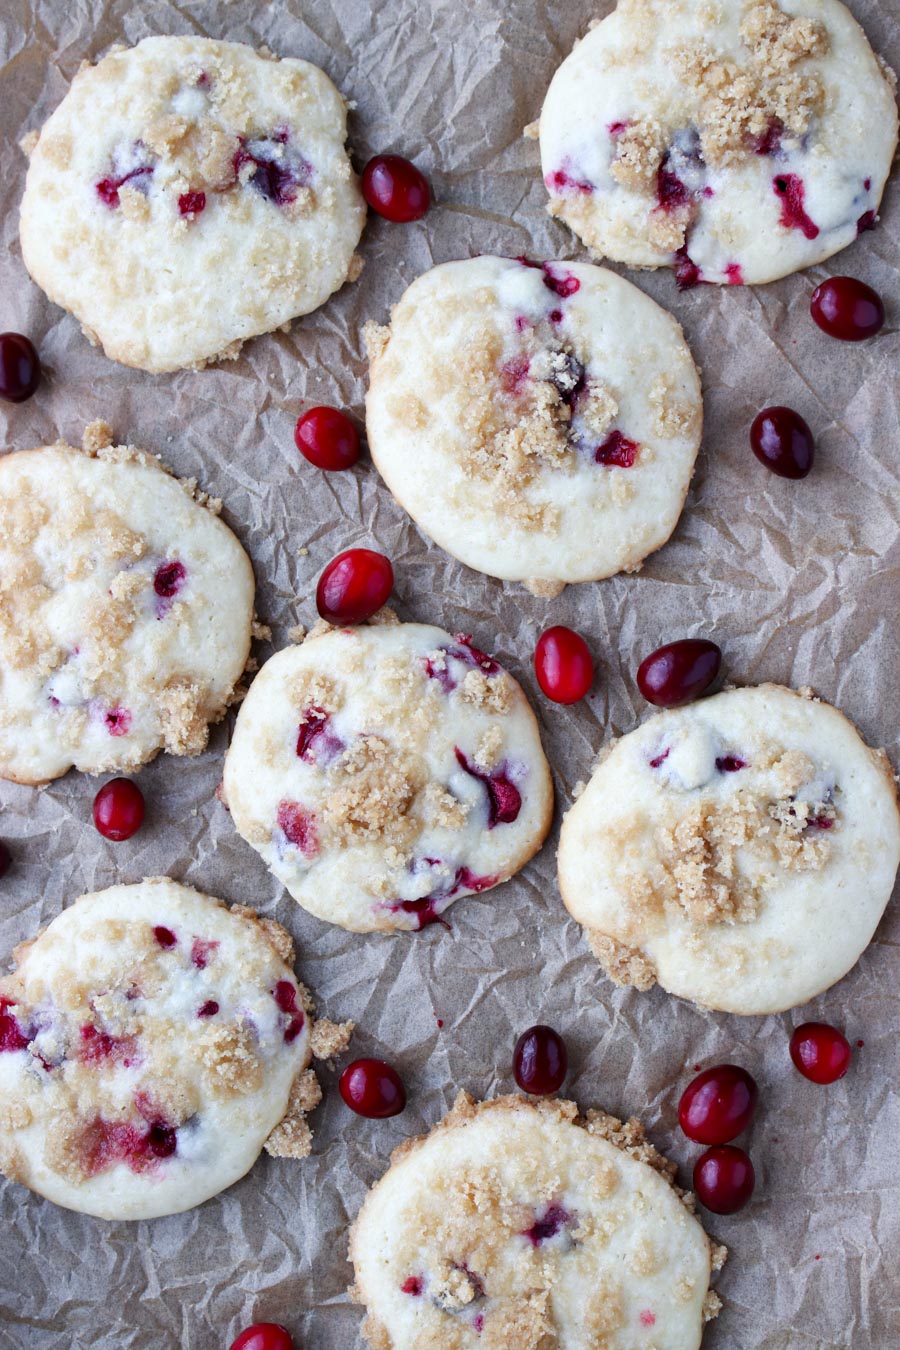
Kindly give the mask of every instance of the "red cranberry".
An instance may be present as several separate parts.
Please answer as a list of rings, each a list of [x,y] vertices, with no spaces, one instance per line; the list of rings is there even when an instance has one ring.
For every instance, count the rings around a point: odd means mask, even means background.
[[[795,1028],[790,1041],[790,1055],[795,1066],[802,1075],[813,1082],[824,1085],[837,1081],[846,1074],[850,1065],[851,1053],[850,1045],[841,1032],[828,1024],[811,1022]]]
[[[709,1211],[719,1214],[731,1214],[743,1208],[749,1201],[754,1190],[755,1176],[752,1161],[745,1151],[733,1145],[722,1145],[708,1149],[697,1161],[693,1170],[693,1186],[699,1200]]]
[[[40,380],[41,367],[37,351],[29,339],[22,334],[7,332],[0,334],[0,398],[16,403],[24,401],[34,393]]]
[[[771,406],[763,409],[754,420],[750,433],[751,446],[756,457],[775,474],[788,479],[802,479],[809,473],[813,465],[815,444],[811,431],[804,419],[791,408],[780,406]]]
[[[714,642],[704,639],[683,639],[666,644],[655,651],[641,662],[637,674],[637,683],[643,698],[656,706],[667,708],[676,707],[691,701],[704,692],[717,677],[721,662],[721,650]]]
[[[810,304],[811,315],[818,326],[830,336],[845,341],[860,341],[874,336],[881,331],[885,321],[885,308],[882,300],[876,291],[862,282],[850,277],[834,277],[819,285],[813,293]]]
[[[335,408],[319,406],[311,409],[297,420],[295,431],[295,442],[299,451],[313,465],[327,471],[340,471],[351,467],[358,461],[360,450],[360,439],[357,429],[347,416]]]
[[[328,622],[339,625],[359,623],[369,618],[385,604],[393,588],[393,570],[390,562],[384,555],[368,549],[359,548],[346,551],[336,556],[324,569],[319,580],[316,593],[316,602],[319,615]]]
[[[367,203],[378,214],[395,223],[407,223],[421,219],[427,212],[431,203],[430,185],[418,168],[408,160],[398,155],[388,154],[376,156],[367,163],[362,176],[362,192]]]
[[[705,1145],[729,1143],[748,1127],[754,1112],[758,1095],[756,1083],[747,1071],[737,1065],[723,1064],[706,1070],[693,1079],[684,1092],[679,1103],[679,1121],[681,1128],[688,1138]]]
[[[135,834],[143,822],[145,809],[144,797],[137,785],[127,778],[121,777],[109,781],[98,791],[93,804],[93,817],[96,828],[105,837],[114,841],[125,841]]]
[[[549,1026],[537,1025],[528,1029],[519,1037],[514,1050],[513,1069],[515,1080],[522,1091],[535,1095],[551,1094],[557,1092],[565,1079],[567,1068],[567,1052],[564,1039]]]
[[[370,1118],[387,1118],[401,1113],[406,1105],[406,1093],[402,1082],[396,1070],[388,1064],[372,1058],[365,1058],[353,1062],[343,1072],[339,1081],[340,1094],[346,1105],[357,1114]]]
[[[242,1332],[231,1345],[230,1350],[293,1350],[293,1341],[287,1329],[280,1324],[268,1323],[258,1323],[249,1327]]]
[[[562,704],[571,704],[583,698],[590,689],[594,676],[593,662],[588,646],[580,635],[565,626],[555,626],[544,632],[539,639],[535,651],[534,661],[537,680],[544,694],[553,701]]]
[[[8,847],[3,841],[0,841],[0,878],[6,875],[9,870],[12,863],[12,856]]]

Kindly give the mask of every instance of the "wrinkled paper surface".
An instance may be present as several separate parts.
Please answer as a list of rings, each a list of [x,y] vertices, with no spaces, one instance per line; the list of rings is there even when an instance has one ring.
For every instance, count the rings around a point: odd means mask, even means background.
[[[703,1340],[708,1350],[802,1350],[900,1345],[897,1028],[900,1011],[900,915],[891,909],[857,968],[834,989],[790,1015],[745,1019],[703,1012],[662,993],[619,990],[602,977],[554,884],[559,816],[605,740],[633,729],[647,713],[632,678],[639,660],[662,641],[699,633],[720,641],[730,679],[814,686],[900,762],[896,628],[900,542],[898,350],[900,179],[889,187],[880,228],[826,266],[763,288],[677,292],[670,272],[627,274],[680,318],[704,375],[707,429],[686,508],[673,540],[636,575],[571,588],[551,603],[467,570],[422,537],[364,459],[355,471],[326,476],[300,460],[291,437],[298,412],[319,401],[362,411],[365,369],[359,331],[368,318],[383,322],[408,283],[433,264],[483,252],[553,258],[586,257],[574,236],[546,215],[537,144],[522,139],[557,65],[607,0],[289,0],[276,4],[106,0],[5,0],[0,11],[0,189],[2,233],[0,328],[30,333],[48,372],[35,398],[20,406],[0,405],[4,449],[78,438],[95,416],[225,501],[224,516],[249,550],[257,573],[259,613],[275,634],[257,655],[285,646],[292,625],[314,621],[314,580],[333,553],[356,544],[378,547],[393,558],[399,615],[469,633],[519,677],[536,703],[558,790],[557,822],[541,855],[512,882],[450,910],[451,933],[434,926],[415,936],[354,936],[309,917],[287,897],[214,799],[229,727],[195,761],[160,757],[139,776],[149,806],[145,827],[130,843],[107,843],[90,823],[96,781],[73,773],[42,792],[0,783],[0,828],[16,863],[0,886],[0,954],[4,955],[81,893],[161,872],[279,918],[299,941],[299,970],[325,1015],[359,1022],[351,1049],[395,1061],[410,1089],[407,1112],[391,1121],[362,1121],[341,1105],[334,1068],[321,1071],[327,1099],[314,1115],[314,1156],[302,1162],[263,1158],[242,1182],[190,1213],[128,1226],[66,1212],[12,1184],[0,1183],[0,1346],[41,1350],[223,1347],[252,1319],[286,1322],[302,1350],[357,1350],[361,1312],[347,1301],[346,1229],[396,1144],[436,1123],[462,1087],[481,1097],[511,1090],[511,1047],[525,1026],[544,1020],[566,1034],[572,1067],[566,1089],[580,1104],[641,1117],[655,1143],[678,1160],[685,1186],[699,1149],[677,1131],[676,1104],[694,1066],[736,1059],[757,1076],[762,1102],[749,1140],[759,1183],[750,1209],[708,1225],[732,1252],[718,1285],[726,1306]],[[153,33],[203,33],[318,62],[357,105],[350,136],[358,167],[379,149],[409,154],[430,176],[438,203],[423,222],[401,227],[373,218],[363,237],[364,275],[287,334],[265,335],[220,369],[155,377],[110,363],[26,277],[16,234],[26,163],[16,143],[58,104],[81,60]],[[819,279],[844,271],[865,279],[886,297],[890,321],[879,339],[854,348],[830,341],[808,319],[808,297]],[[593,695],[572,709],[552,706],[537,693],[531,663],[536,635],[551,623],[573,624],[591,640],[600,672]],[[769,476],[748,451],[747,426],[761,405],[793,404],[817,433],[818,463],[805,483]],[[789,1028],[810,1017],[836,1022],[860,1048],[847,1079],[828,1089],[805,1083],[787,1057]],[[850,0],[876,48],[900,69],[900,17],[894,0]]]

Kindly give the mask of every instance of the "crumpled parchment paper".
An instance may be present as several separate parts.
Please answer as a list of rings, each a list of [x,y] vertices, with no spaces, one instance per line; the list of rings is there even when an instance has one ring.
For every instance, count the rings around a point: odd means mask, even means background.
[[[5,0],[0,10],[1,328],[28,332],[39,347],[47,376],[31,402],[0,406],[4,449],[77,439],[95,416],[225,501],[225,513],[256,565],[259,613],[274,629],[259,657],[286,644],[291,626],[314,621],[314,580],[333,553],[353,545],[377,546],[393,558],[399,615],[468,632],[519,676],[537,706],[558,789],[557,823],[541,855],[508,885],[453,906],[450,927],[397,938],[352,935],[308,917],[282,891],[214,798],[229,728],[220,727],[198,760],[159,759],[140,774],[148,821],[131,843],[107,843],[90,823],[96,781],[73,773],[42,792],[0,783],[0,830],[16,860],[0,887],[0,955],[83,892],[161,872],[279,918],[299,941],[299,969],[325,1015],[359,1022],[351,1050],[391,1058],[409,1085],[407,1112],[384,1123],[350,1116],[336,1093],[336,1070],[322,1072],[327,1099],[314,1116],[314,1156],[300,1163],[262,1158],[245,1180],[193,1212],[147,1223],[112,1224],[64,1211],[12,1184],[0,1183],[0,1345],[20,1350],[222,1349],[252,1319],[286,1322],[302,1350],[357,1350],[361,1312],[347,1301],[346,1228],[395,1145],[437,1122],[461,1087],[481,1096],[511,1090],[511,1049],[520,1030],[542,1020],[566,1034],[572,1067],[566,1089],[580,1104],[641,1116],[656,1144],[678,1160],[684,1185],[699,1150],[677,1131],[676,1102],[695,1065],[738,1060],[758,1077],[762,1102],[749,1140],[759,1183],[750,1209],[708,1226],[732,1251],[718,1285],[726,1306],[703,1340],[709,1350],[802,1350],[900,1345],[897,1026],[900,1015],[900,915],[892,909],[854,972],[811,1005],[784,1016],[746,1019],[702,1012],[661,992],[620,991],[601,976],[554,884],[558,819],[605,739],[632,729],[647,713],[632,678],[639,660],[662,641],[699,633],[719,640],[731,680],[811,685],[900,761],[896,619],[900,557],[898,338],[900,275],[900,179],[889,186],[881,227],[825,266],[757,290],[701,288],[679,296],[669,272],[628,275],[681,319],[705,378],[706,433],[686,509],[673,540],[636,575],[571,588],[551,603],[467,570],[421,537],[364,459],[354,471],[326,476],[300,460],[291,438],[296,415],[315,401],[345,406],[361,417],[365,382],[359,330],[366,319],[383,320],[410,280],[435,263],[483,252],[558,258],[586,257],[574,236],[547,216],[536,144],[522,139],[558,63],[610,0],[296,0],[266,6],[246,0]],[[26,164],[16,142],[55,108],[82,59],[153,33],[205,33],[316,61],[357,104],[350,131],[357,165],[381,149],[409,154],[431,177],[437,204],[423,222],[400,227],[372,218],[362,239],[363,277],[290,331],[259,338],[223,368],[154,378],[110,363],[26,277],[16,236]],[[890,321],[880,338],[855,348],[831,342],[810,323],[807,300],[818,279],[844,271],[865,279],[886,297]],[[572,624],[588,637],[599,661],[595,692],[574,708],[553,707],[536,690],[531,663],[536,636],[550,623]],[[793,484],[768,475],[748,451],[747,425],[764,403],[794,405],[816,431],[819,459],[809,480]],[[790,1027],[812,1017],[836,1022],[860,1048],[847,1079],[827,1089],[801,1080],[786,1053]],[[894,0],[849,0],[875,47],[900,68],[900,17]]]

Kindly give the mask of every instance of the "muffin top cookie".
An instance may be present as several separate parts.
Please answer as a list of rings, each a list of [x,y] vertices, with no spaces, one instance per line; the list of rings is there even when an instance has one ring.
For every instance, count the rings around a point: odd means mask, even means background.
[[[349,629],[320,627],[302,644],[274,655],[257,675],[242,706],[225,764],[223,794],[238,830],[302,906],[319,917],[353,931],[416,930],[435,921],[461,896],[486,890],[509,878],[538,850],[550,826],[552,786],[535,719],[518,683],[463,635],[454,638],[437,627],[393,622]]]
[[[429,536],[468,566],[497,577],[524,581],[540,595],[554,595],[568,582],[591,580],[634,569],[669,537],[681,513],[700,440],[702,405],[698,374],[677,321],[628,282],[591,264],[536,262],[487,256],[438,266],[415,281],[393,310],[390,329],[368,324],[365,332],[370,358],[370,387],[366,403],[367,432],[373,459],[395,497]]]
[[[150,1218],[191,1208],[232,1184],[250,1168],[264,1145],[275,1155],[302,1156],[309,1151],[309,1130],[303,1117],[321,1098],[315,1075],[307,1069],[311,1052],[310,1002],[289,968],[295,956],[286,930],[244,907],[226,908],[219,901],[162,877],[81,897],[37,936],[15,950],[16,970],[0,980],[0,1166],[5,1175],[65,1207],[108,1219]],[[348,1030],[324,1024],[327,1053],[342,1045]]]
[[[409,1141],[394,1152],[389,1170],[370,1192],[351,1233],[350,1253],[357,1279],[352,1293],[368,1310],[363,1332],[377,1349],[538,1350],[557,1345],[575,1350],[698,1350],[704,1321],[717,1314],[721,1301],[709,1289],[710,1272],[723,1264],[726,1250],[713,1247],[672,1182],[675,1170],[645,1139],[638,1121],[623,1122],[596,1110],[581,1119],[573,1102],[505,1097],[479,1104],[462,1092],[449,1115],[426,1136]]]
[[[657,715],[611,747],[563,823],[559,853],[559,884],[566,906],[585,928],[596,956],[614,981],[646,990],[657,981],[668,991],[708,1007],[744,1014],[776,1012],[805,1002],[846,975],[870,941],[890,896],[900,857],[900,821],[893,775],[885,754],[868,749],[848,719],[828,705],[772,684],[724,692],[686,707]]]
[[[84,452],[62,444],[0,456],[0,776],[35,785],[62,775],[72,766],[92,773],[140,767],[162,748],[176,754],[196,754],[206,746],[209,723],[221,719],[247,662],[252,627],[254,582],[250,562],[234,534],[214,515],[220,504],[170,475],[155,458],[131,447],[114,446],[107,425],[97,422],[86,430]]]
[[[896,81],[847,9],[836,0],[620,0],[615,12],[594,27],[555,73],[540,116],[541,161],[552,214],[565,221],[596,254],[641,267],[674,266],[679,285],[764,283],[829,258],[874,224],[897,142]]]
[[[21,242],[27,270],[52,300],[75,315],[89,338],[115,360],[156,373],[236,356],[244,341],[314,309],[361,268],[355,253],[366,211],[345,147],[347,107],[326,74],[303,60],[274,58],[240,44],[195,37],[148,37],[132,49],[114,49],[95,66],[84,65],[33,146],[21,211]]]

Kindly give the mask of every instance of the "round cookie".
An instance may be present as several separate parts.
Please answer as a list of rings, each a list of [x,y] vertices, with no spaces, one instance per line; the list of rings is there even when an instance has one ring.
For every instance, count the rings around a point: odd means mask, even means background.
[[[849,720],[829,705],[773,684],[728,691],[653,718],[612,745],[563,823],[558,858],[560,888],[566,906],[584,928],[596,956],[614,981],[646,990],[656,982],[670,992],[707,1007],[742,1014],[774,1013],[806,1002],[846,975],[869,943],[889,899],[900,859],[900,822],[894,778],[885,754],[868,749]]]
[[[384,621],[370,626],[340,629],[322,625],[303,643],[272,656],[256,677],[241,707],[225,765],[223,795],[238,831],[253,846],[300,905],[318,917],[353,931],[412,931],[438,921],[455,899],[491,888],[516,873],[542,845],[551,821],[553,790],[535,718],[517,682],[461,634],[454,638],[437,627]]]
[[[26,268],[50,299],[75,315],[89,338],[115,360],[156,373],[236,357],[243,342],[317,308],[362,266],[354,252],[364,224],[365,206],[345,148],[347,105],[323,71],[305,61],[258,54],[245,45],[196,37],[147,37],[134,48],[114,49],[94,66],[85,63],[33,146],[21,210],[21,242]]]
[[[574,1103],[548,1098],[531,1101],[512,1096],[478,1104],[462,1092],[449,1115],[426,1136],[408,1141],[394,1152],[389,1170],[370,1191],[351,1233],[350,1256],[355,1268],[355,1296],[368,1310],[363,1330],[373,1346],[403,1350],[452,1345],[455,1350],[537,1350],[552,1345],[577,1350],[698,1350],[704,1322],[717,1314],[722,1302],[709,1289],[711,1269],[719,1269],[727,1253],[714,1247],[672,1183],[675,1168],[645,1142],[640,1124],[590,1110],[582,1120]]]
[[[293,948],[286,930],[241,905],[229,910],[220,901],[161,877],[80,897],[33,940],[17,947],[15,972],[0,979],[0,1166],[5,1175],[64,1207],[108,1219],[150,1218],[193,1208],[246,1174],[264,1146],[276,1156],[305,1156],[311,1139],[304,1115],[322,1096],[310,1064],[309,997],[292,974]],[[347,1029],[329,1028],[341,1040]]]
[[[839,0],[620,0],[617,9],[588,33],[553,76],[539,124],[542,167],[551,214],[565,221],[595,254],[640,267],[674,266],[679,285],[764,283],[826,260],[874,225],[897,143],[896,79],[872,51],[861,28]]]
[[[499,578],[524,581],[537,595],[554,595],[570,582],[594,580],[638,568],[645,557],[666,542],[679,519],[700,441],[702,401],[698,374],[678,322],[630,283],[591,264],[544,262],[485,256],[438,266],[417,279],[394,308],[389,330],[369,324],[364,331],[370,355],[370,386],[366,404],[367,433],[373,459],[391,491],[427,535],[466,565]]]
[[[214,514],[220,507],[189,483],[180,483],[153,457],[131,447],[113,446],[107,425],[95,422],[86,430],[84,453],[63,443],[0,456],[0,512],[7,524],[0,539],[0,777],[37,785],[64,774],[72,766],[90,773],[139,768],[162,748],[179,755],[198,754],[208,742],[208,724],[222,718],[247,663],[253,617],[254,578],[249,560],[235,536]]]

